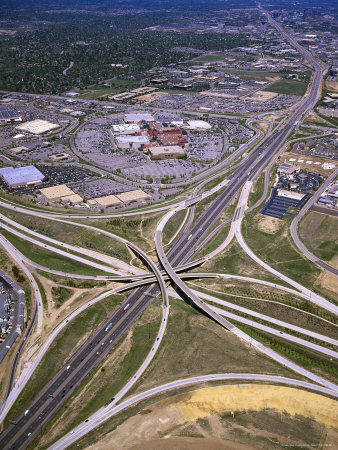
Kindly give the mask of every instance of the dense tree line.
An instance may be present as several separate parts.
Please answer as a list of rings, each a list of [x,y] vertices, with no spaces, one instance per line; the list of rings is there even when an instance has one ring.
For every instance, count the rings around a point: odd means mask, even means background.
[[[167,33],[143,30],[146,26],[161,23],[163,12],[150,18],[146,15],[125,15],[112,18],[80,15],[79,19],[69,22],[69,14],[64,22],[59,16],[60,23],[48,23],[35,30],[20,30],[14,37],[0,37],[0,89],[42,93],[59,93],[74,87],[85,87],[113,77],[126,78],[139,75],[154,66],[166,66],[186,59],[191,55],[171,50],[175,47],[187,47],[205,50],[222,50],[248,44],[244,36],[218,34]],[[66,77],[61,74],[71,61],[75,62],[73,68],[67,72]],[[112,68],[111,63],[119,63],[127,66],[123,68]]]

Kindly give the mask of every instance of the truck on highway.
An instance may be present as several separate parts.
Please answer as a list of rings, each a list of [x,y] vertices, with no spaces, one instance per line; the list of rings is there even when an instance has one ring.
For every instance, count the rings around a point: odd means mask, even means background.
[[[190,234],[187,240],[189,241],[191,239],[192,235],[193,234]]]
[[[110,322],[105,329],[105,332],[109,331],[109,330],[112,326],[112,322]]]
[[[125,311],[129,308],[130,304],[128,304],[123,308],[123,312],[127,312]]]

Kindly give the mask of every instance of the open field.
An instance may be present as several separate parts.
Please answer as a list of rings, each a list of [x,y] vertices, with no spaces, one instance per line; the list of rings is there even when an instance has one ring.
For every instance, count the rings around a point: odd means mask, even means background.
[[[49,269],[76,274],[95,275],[112,275],[112,273],[107,273],[83,264],[64,257],[63,256],[44,249],[15,236],[15,235],[3,230],[3,235],[22,253],[28,258],[35,262],[48,268]]]
[[[275,318],[331,337],[336,338],[338,329],[336,325],[338,321],[336,316],[302,298],[290,294],[276,288],[272,289],[269,287],[240,280],[228,279],[210,279],[206,280],[196,280],[187,283],[190,287],[228,302],[233,303],[235,309],[239,305]]]
[[[288,80],[285,79],[278,81],[267,87],[264,90],[268,92],[273,92],[283,94],[299,96],[303,96],[305,93],[307,89],[307,83],[300,81]]]
[[[155,214],[151,214],[127,217],[118,217],[114,218],[97,220],[93,219],[85,220],[83,223],[111,232],[123,238],[133,242],[145,251],[153,250],[154,246],[154,237],[156,229],[156,226],[163,214],[164,213],[159,213]],[[116,241],[112,242],[114,246]],[[111,239],[107,237],[107,239]]]
[[[235,75],[245,80],[264,81],[271,81],[278,80],[281,76],[281,74],[275,72],[261,71],[234,69],[224,69],[224,72],[234,75]]]
[[[182,301],[175,299],[170,299],[170,314],[165,336],[154,359],[142,378],[131,392],[133,394],[173,380],[190,376],[213,373],[234,372],[244,372],[280,374],[287,376],[295,376],[292,372],[260,354],[255,350],[242,342],[232,334]]]
[[[140,83],[129,80],[118,79],[114,80],[111,80],[108,84],[112,87],[106,88],[101,85],[94,86],[83,90],[79,92],[79,98],[89,100],[96,100],[100,98],[105,96],[119,93],[124,91],[133,89],[139,87]]]
[[[72,396],[68,399],[63,408],[58,411],[41,434],[27,448],[32,449],[36,448],[38,442],[39,449],[45,448],[67,431],[85,419],[92,413],[105,404],[131,377],[141,364],[149,351],[152,345],[158,330],[161,319],[161,305],[159,301],[156,301],[143,313],[138,321],[112,350],[91,375],[87,377],[83,383],[75,390]]]
[[[104,323],[115,308],[119,305],[123,298],[121,295],[112,295],[91,307],[82,313],[75,319],[58,335],[40,363],[33,375],[20,395],[4,421],[7,425],[9,420],[15,420],[19,414],[23,412],[32,400],[40,391],[67,362],[93,333],[93,330],[97,329],[101,323]]]
[[[242,250],[242,249],[235,238],[225,250],[213,258],[213,259],[206,262],[199,268],[193,269],[194,272],[211,272],[233,274],[257,278],[281,284],[285,284],[278,278],[271,274],[256,263]]]
[[[320,376],[337,384],[338,376],[338,365],[337,361],[309,349],[290,342],[256,329],[247,325],[242,324],[233,320],[230,320],[233,324],[251,336],[258,341],[269,347],[278,353],[315,374]]]
[[[253,251],[263,260],[272,267],[311,289],[331,299],[337,297],[331,287],[320,282],[321,270],[314,264],[302,256],[298,251],[294,245],[290,235],[289,228],[293,216],[285,216],[283,220],[279,220],[274,218],[261,215],[258,211],[253,211],[246,215],[243,221],[242,231],[244,239]]]
[[[27,228],[62,242],[100,252],[113,257],[121,259],[127,263],[129,260],[129,254],[124,244],[110,238],[110,237],[102,235],[99,231],[97,232],[62,222],[58,222],[45,219],[43,221],[37,217],[22,214],[9,210],[1,209],[1,212],[7,217],[20,223],[24,223]]]
[[[209,449],[216,450],[251,450],[259,448],[278,449],[284,446],[294,448],[298,447],[305,448],[316,447],[336,435],[336,425],[331,412],[336,406],[336,401],[313,393],[283,386],[252,384],[237,384],[233,385],[213,386],[199,388],[191,387],[189,392],[171,396],[167,399],[155,402],[137,411],[130,411],[130,417],[122,423],[113,418],[108,422],[121,423],[109,433],[96,434],[95,444],[86,447],[84,438],[80,447],[88,450],[123,449],[167,450],[172,449],[199,450]]]
[[[175,214],[166,224],[163,230],[163,236],[162,240],[164,245],[168,244],[175,235],[180,228],[185,218],[187,213],[187,209],[183,209]]]
[[[338,243],[337,230],[338,220],[336,217],[323,214],[312,211],[309,211],[299,224],[298,229],[300,238],[309,250],[321,259],[330,263],[331,265],[338,266],[337,254],[338,250]]]

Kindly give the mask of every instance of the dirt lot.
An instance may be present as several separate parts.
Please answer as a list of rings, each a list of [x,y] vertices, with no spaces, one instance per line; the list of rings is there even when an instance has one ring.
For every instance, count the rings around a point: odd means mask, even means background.
[[[253,95],[246,97],[246,100],[256,101],[263,102],[271,100],[275,98],[278,94],[273,92],[263,91],[258,91],[253,94]]]
[[[270,234],[275,234],[281,228],[281,224],[280,220],[269,216],[261,215],[258,218],[257,226],[259,230]]]
[[[300,446],[305,449],[325,442],[326,436],[332,440],[338,421],[337,401],[309,392],[281,386],[250,384],[233,385],[208,387],[171,397],[156,403],[127,420],[95,444],[87,448],[91,450],[116,449],[190,449],[256,449],[260,448],[273,449],[283,446]]]
[[[333,169],[325,170],[323,169],[322,164],[326,162],[331,164],[334,163],[331,159],[320,158],[310,155],[301,155],[297,153],[290,152],[286,152],[281,155],[281,159],[282,161],[286,160],[287,163],[293,164],[302,169],[300,170],[306,170],[313,173],[319,174],[324,176],[328,176],[335,170],[335,166]],[[306,164],[306,161],[320,162],[320,165]],[[297,161],[291,162],[289,161],[290,158],[296,158]],[[297,160],[299,159],[303,159],[305,163],[299,163]]]
[[[330,81],[326,81],[326,86],[328,89],[333,91],[338,92],[338,82]]]

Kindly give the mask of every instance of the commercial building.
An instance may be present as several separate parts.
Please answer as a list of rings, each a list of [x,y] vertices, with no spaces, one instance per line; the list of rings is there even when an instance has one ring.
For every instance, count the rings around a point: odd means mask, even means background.
[[[32,121],[26,122],[16,127],[16,129],[33,134],[39,135],[44,134],[56,129],[60,128],[60,125],[49,122],[44,120],[37,119]]]
[[[119,148],[124,149],[139,149],[141,148],[145,145],[149,144],[149,139],[142,135],[140,136],[116,136],[115,139],[116,144]]]
[[[21,119],[21,114],[14,109],[4,106],[0,105],[0,123],[4,123],[21,122],[22,118]]]
[[[126,123],[136,123],[144,121],[147,122],[153,122],[156,120],[155,119],[151,114],[147,113],[131,113],[125,115],[124,119]]]
[[[83,198],[79,195],[74,193],[73,194],[66,196],[62,197],[61,200],[62,203],[67,204],[75,205],[79,204],[83,202]]]
[[[64,184],[60,185],[41,189],[40,190],[41,193],[47,201],[54,201],[59,200],[63,197],[71,196],[71,195],[75,194],[73,191]]]
[[[194,130],[200,129],[203,130],[210,129],[212,128],[210,124],[205,121],[201,120],[188,120],[188,128]]]
[[[142,203],[144,203],[152,200],[152,196],[146,193],[142,190],[133,190],[135,191],[130,191],[122,193],[118,195],[117,194],[118,199],[122,201],[123,203],[128,204],[135,202]]]
[[[154,147],[149,147],[148,150],[151,158],[155,160],[172,159],[182,158],[185,156],[185,152],[183,148],[179,146],[156,146]]]
[[[277,196],[292,199],[300,201],[304,198],[306,194],[301,193],[299,192],[295,192],[282,189],[281,189],[277,191]]]
[[[140,132],[140,127],[136,124],[120,124],[116,125],[112,125],[112,132],[116,135],[132,135]]]
[[[114,195],[107,195],[107,196],[95,198],[96,199],[91,199],[87,201],[87,205],[95,207],[96,206],[103,208],[121,206],[123,205],[122,201]]]
[[[39,184],[45,179],[45,175],[38,170],[35,166],[26,166],[22,167],[15,168],[11,167],[7,167],[0,169],[0,176],[5,182],[9,186],[13,188],[17,187],[34,185]]]
[[[299,172],[300,168],[286,163],[284,163],[277,167],[277,173],[281,174],[290,175],[291,175],[296,172]]]

